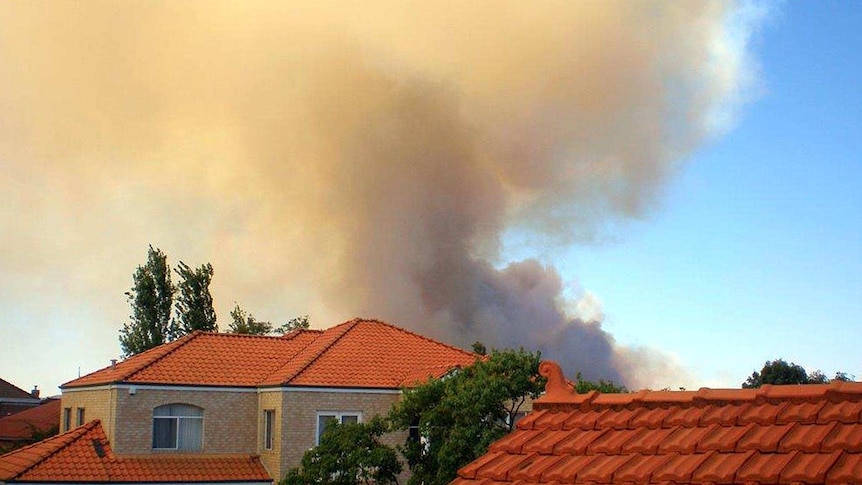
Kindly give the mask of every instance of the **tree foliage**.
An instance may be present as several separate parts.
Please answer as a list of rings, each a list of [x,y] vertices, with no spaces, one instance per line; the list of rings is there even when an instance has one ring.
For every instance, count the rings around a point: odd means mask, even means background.
[[[230,313],[232,321],[229,325],[228,332],[236,334],[266,335],[273,331],[273,326],[271,322],[257,320],[251,313],[244,310],[236,303],[234,308]]]
[[[213,301],[209,288],[213,275],[213,268],[211,264],[207,263],[197,268],[192,268],[180,260],[175,271],[181,280],[178,285],[178,294],[176,303],[177,323],[178,330],[181,335],[187,334],[199,330],[210,332],[218,331],[216,314],[213,305]]]
[[[459,468],[485,453],[491,443],[512,430],[516,414],[528,398],[536,398],[543,389],[545,380],[538,373],[540,354],[522,350],[492,351],[487,357],[442,379],[433,379],[422,385],[404,392],[401,401],[394,406],[389,416],[397,429],[412,429],[411,437],[400,449],[413,473],[409,484],[444,484],[450,482]]]
[[[274,329],[273,333],[281,334],[285,334],[290,332],[294,330],[302,329],[306,329],[310,328],[310,319],[308,315],[303,315],[291,319],[286,323],[279,327]]]
[[[130,322],[124,324],[119,337],[124,357],[134,355],[152,348],[174,339],[177,332],[176,326],[171,317],[175,288],[172,284],[166,255],[160,249],[155,249],[150,245],[146,264],[137,268],[133,275],[133,286],[126,294],[131,307]]]
[[[831,381],[825,374],[818,370],[808,374],[804,368],[792,362],[788,363],[783,359],[778,359],[765,362],[760,372],[754,371],[742,384],[742,388],[758,388],[765,384],[823,384]],[[841,381],[848,381],[852,380],[846,373],[838,371],[832,380]]]
[[[334,423],[328,427],[321,437],[319,445],[306,452],[302,459],[301,468],[292,468],[279,485],[325,484],[332,485],[378,484],[397,484],[397,476],[402,470],[402,466],[394,449],[380,442],[380,437],[389,430],[386,421],[380,417],[376,417],[367,423],[350,423],[340,424]]]
[[[622,385],[617,385],[611,381],[602,380],[596,381],[591,381],[584,379],[581,372],[576,373],[575,392],[579,394],[583,394],[593,390],[603,393],[624,393],[628,392],[627,388]]]

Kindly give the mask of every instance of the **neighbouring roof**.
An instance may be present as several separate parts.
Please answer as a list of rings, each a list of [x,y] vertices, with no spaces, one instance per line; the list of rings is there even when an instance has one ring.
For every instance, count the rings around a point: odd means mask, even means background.
[[[28,392],[0,378],[0,400],[9,399],[30,399],[38,402],[38,398],[35,397]]]
[[[862,484],[862,383],[834,383],[823,385],[764,386],[759,389],[701,389],[697,391],[644,391],[625,394],[575,393],[565,384],[562,372],[557,364],[545,361],[539,369],[549,379],[544,396],[533,402],[533,412],[518,423],[516,430],[492,445],[486,454],[461,469],[451,485],[494,484],[662,484],[748,484]]]
[[[61,403],[59,399],[50,399],[44,403],[36,407],[30,408],[12,415],[7,416],[0,418],[0,441],[5,440],[24,440],[32,438],[34,432],[38,431],[42,432],[50,430],[53,426],[59,426],[60,412]]]
[[[115,456],[98,419],[65,433],[0,456],[0,479],[12,483],[40,482],[117,483],[240,482],[271,483],[272,479],[256,455],[223,455],[183,454],[132,456]]]
[[[372,388],[396,388],[415,383],[417,378],[438,377],[453,367],[467,365],[475,361],[476,355],[377,320],[355,319],[325,330],[297,330],[280,337],[258,336],[197,332],[140,354],[62,385],[64,389],[114,383],[223,386],[302,386]]]

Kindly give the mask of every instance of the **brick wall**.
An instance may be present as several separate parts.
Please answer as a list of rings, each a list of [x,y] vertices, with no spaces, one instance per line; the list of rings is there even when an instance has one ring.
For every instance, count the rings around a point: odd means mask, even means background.
[[[85,423],[99,418],[108,439],[113,442],[112,438],[116,422],[115,414],[117,390],[106,387],[90,390],[64,390],[61,397],[60,432],[69,431],[63,427],[63,416],[67,407],[71,409],[70,429],[77,427],[77,408],[83,408]]]
[[[133,395],[126,389],[119,389],[117,393],[116,434],[111,441],[114,451],[123,454],[152,453],[153,409],[161,405],[178,403],[196,406],[204,409],[203,436],[203,446],[201,453],[233,453],[256,454],[258,450],[257,445],[257,418],[256,414],[258,397],[256,390],[252,389],[248,392],[201,390],[157,390],[137,387]]]
[[[273,478],[280,479],[291,468],[300,465],[303,454],[316,444],[317,413],[329,411],[357,411],[361,413],[363,421],[368,421],[375,415],[384,415],[388,413],[393,403],[401,397],[396,393],[389,394],[352,392],[324,392],[291,390],[283,394],[281,413],[275,420],[280,423],[280,440],[281,460],[278,475]],[[405,436],[387,436],[386,443],[391,444],[403,442]]]
[[[258,435],[257,440],[259,453],[263,464],[267,469],[271,476],[277,480],[281,478],[286,472],[281,470],[280,454],[282,450],[282,441],[280,438],[282,434],[282,425],[283,407],[282,402],[283,394],[279,391],[272,391],[268,392],[265,390],[259,394],[259,403],[257,416],[258,426]],[[264,410],[271,410],[275,411],[273,427],[273,450],[266,450],[264,444]]]

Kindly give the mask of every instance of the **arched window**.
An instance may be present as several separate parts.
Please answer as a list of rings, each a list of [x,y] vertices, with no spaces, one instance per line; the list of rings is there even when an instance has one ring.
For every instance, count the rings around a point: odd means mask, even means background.
[[[203,409],[195,406],[184,404],[169,404],[154,408],[153,414],[153,449],[200,450],[202,446],[203,418]]]

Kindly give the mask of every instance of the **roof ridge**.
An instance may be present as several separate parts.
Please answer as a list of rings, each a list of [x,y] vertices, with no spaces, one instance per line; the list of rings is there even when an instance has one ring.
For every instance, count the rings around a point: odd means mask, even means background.
[[[296,357],[302,354],[302,352],[315,343],[317,339],[322,337],[326,330],[317,330],[297,329],[278,338],[284,339],[289,335],[293,335],[287,340],[294,340],[304,333],[316,333],[313,339],[307,343],[289,359],[275,370],[268,375],[258,383],[258,387],[261,382],[265,382],[269,380],[274,376],[277,376],[282,369],[291,365]],[[279,380],[282,384],[293,378],[298,373],[294,372],[289,378]]]
[[[405,333],[423,340],[437,344],[459,352],[473,356],[478,355],[473,352],[468,351],[462,348],[457,347],[426,336],[415,332],[381,320],[373,318],[356,318],[352,321],[361,321],[371,323],[376,323],[396,330],[400,332]]]
[[[336,343],[339,341],[359,323],[360,319],[356,318],[354,319],[335,326],[322,332],[318,338],[323,337],[326,333],[347,325],[350,326],[334,339],[318,351],[310,358],[298,369],[289,376],[283,380],[283,383],[287,383],[299,375],[308,368],[324,354],[329,349]],[[318,340],[316,339],[303,348],[303,350]]]
[[[535,401],[540,406],[584,406],[588,409],[614,406],[671,404],[700,406],[717,403],[748,403],[783,402],[795,400],[807,400],[862,395],[862,382],[834,382],[827,384],[765,385],[756,389],[714,389],[703,387],[695,391],[644,390],[627,393],[602,393],[597,391],[578,395],[571,386],[565,383],[565,379],[559,364],[553,361],[544,361],[540,366],[540,374],[548,378],[545,395]]]
[[[186,345],[196,338],[206,333],[200,330],[195,330],[193,332],[173,341],[167,343],[162,345],[174,345],[172,347],[157,357],[134,370],[124,374],[117,381],[121,382],[132,377],[155,364],[174,352],[178,349]]]
[[[5,480],[14,479],[21,476],[43,462],[79,440],[83,436],[97,426],[100,426],[100,419],[95,419],[90,422],[61,434],[46,439],[11,451],[0,456],[1,457],[17,454],[38,446],[42,446],[49,442],[57,442],[61,443],[55,448],[49,451],[45,454],[37,453],[38,458]],[[66,438],[68,441],[63,442]]]

